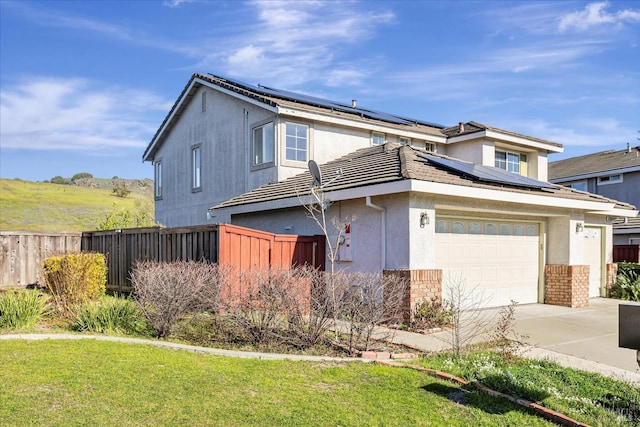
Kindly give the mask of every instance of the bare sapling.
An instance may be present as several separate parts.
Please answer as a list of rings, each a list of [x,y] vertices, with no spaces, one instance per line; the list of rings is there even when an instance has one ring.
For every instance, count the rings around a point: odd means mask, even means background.
[[[445,293],[445,299],[450,306],[451,311],[452,327],[449,334],[445,335],[445,341],[452,346],[451,348],[456,357],[460,356],[461,350],[472,342],[487,334],[489,327],[490,320],[480,309],[484,306],[486,299],[482,290],[477,286],[469,286],[466,281],[461,275],[456,276],[448,274],[445,278],[443,286]]]

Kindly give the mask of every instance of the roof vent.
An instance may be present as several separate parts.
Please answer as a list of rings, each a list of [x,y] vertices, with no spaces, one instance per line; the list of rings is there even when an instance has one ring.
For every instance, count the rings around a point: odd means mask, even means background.
[[[352,99],[352,108],[355,108],[353,109],[357,108],[357,101],[356,99]]]
[[[459,133],[463,133],[465,130],[464,124],[463,122],[459,122]]]

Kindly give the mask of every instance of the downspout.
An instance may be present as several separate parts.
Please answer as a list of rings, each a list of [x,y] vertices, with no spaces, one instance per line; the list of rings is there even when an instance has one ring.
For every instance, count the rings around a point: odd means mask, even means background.
[[[372,204],[370,196],[366,196],[366,206],[374,209],[382,213],[381,218],[381,265],[381,270],[384,270],[386,267],[386,208],[378,205]]]

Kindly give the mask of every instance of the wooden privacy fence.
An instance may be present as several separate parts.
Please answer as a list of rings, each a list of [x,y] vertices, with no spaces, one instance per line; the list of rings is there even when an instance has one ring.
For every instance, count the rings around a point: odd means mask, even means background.
[[[81,233],[45,233],[10,231],[0,231],[0,289],[7,288],[24,287],[41,281],[42,268],[44,259],[51,256],[60,255],[72,252],[79,252],[81,248]]]
[[[640,245],[614,245],[613,250],[613,262],[632,262],[636,263],[640,262]]]
[[[227,224],[174,228],[146,228],[88,232],[82,233],[82,250],[103,253],[107,258],[108,276],[107,281],[109,290],[126,291],[131,290],[130,273],[136,261],[150,260],[164,262],[182,260],[207,261],[236,266],[241,271],[270,268],[275,269],[287,269],[297,265],[309,264],[324,270],[325,243],[324,236],[312,236],[280,235]]]

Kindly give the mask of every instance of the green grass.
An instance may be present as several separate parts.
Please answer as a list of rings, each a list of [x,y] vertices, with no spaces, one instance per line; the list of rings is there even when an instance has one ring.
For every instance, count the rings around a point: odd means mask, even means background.
[[[497,353],[481,352],[474,352],[457,359],[452,354],[441,354],[432,356],[422,361],[422,365],[457,375],[469,380],[476,380],[495,390],[540,403],[547,407],[562,413],[576,420],[595,426],[640,426],[640,387],[635,386],[596,374],[561,367],[553,362],[515,358],[506,364]]]
[[[428,426],[539,426],[552,424],[503,400],[474,393],[468,405],[459,405],[448,399],[447,394],[460,391],[457,386],[427,376],[417,371],[360,363],[341,364],[322,362],[271,361],[227,358],[139,345],[88,340],[70,341],[34,341],[13,340],[0,342],[0,426],[32,425],[138,425],[303,426]]]
[[[150,186],[140,187],[133,184],[138,181],[132,180],[130,186],[133,191],[127,198],[121,198],[113,195],[110,180],[102,179],[92,179],[92,183],[96,188],[71,185],[65,185],[17,180],[0,179],[0,229],[18,231],[42,231],[53,232],[94,230],[102,219],[109,213],[115,202],[119,208],[124,208],[134,211],[136,207],[136,202],[153,205],[153,198]]]

